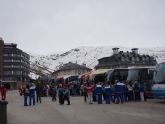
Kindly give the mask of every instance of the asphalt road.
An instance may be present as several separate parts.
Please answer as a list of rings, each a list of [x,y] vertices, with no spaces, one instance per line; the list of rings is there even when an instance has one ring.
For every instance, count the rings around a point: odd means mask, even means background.
[[[60,106],[58,102],[52,102],[50,97],[44,98],[42,98],[42,103],[35,106],[28,107],[24,107],[23,104],[23,97],[19,96],[18,91],[9,91],[8,94],[7,99],[9,103],[8,106],[8,124],[165,124],[165,100],[150,100],[147,102],[129,102],[122,104],[114,104],[106,105],[105,103],[101,105],[99,105],[95,103],[91,105],[87,103],[84,103],[83,98],[84,97],[71,97],[71,105],[69,106],[65,104],[66,105],[61,105]]]

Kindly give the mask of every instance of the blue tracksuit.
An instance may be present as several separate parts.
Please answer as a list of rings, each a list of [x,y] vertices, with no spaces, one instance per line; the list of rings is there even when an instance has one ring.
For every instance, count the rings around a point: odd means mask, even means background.
[[[102,94],[103,90],[102,92],[102,86],[101,85],[97,85],[96,87],[96,91],[98,96],[98,104],[102,104]]]
[[[117,103],[121,102],[122,104],[123,102],[123,98],[124,88],[124,84],[120,82],[118,82],[115,86],[115,95],[116,97],[114,98],[117,98]]]
[[[33,99],[33,105],[35,105],[35,93],[36,89],[35,86],[31,86],[29,89],[30,94],[28,95],[30,95],[29,106],[31,106],[31,103]]]
[[[110,104],[111,95],[112,91],[110,85],[109,85],[105,87],[106,100],[106,104]]]

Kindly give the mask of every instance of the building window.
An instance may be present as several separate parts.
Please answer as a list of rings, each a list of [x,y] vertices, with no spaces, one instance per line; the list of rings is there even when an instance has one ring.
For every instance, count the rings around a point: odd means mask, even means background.
[[[11,54],[4,54],[4,56],[9,56]]]
[[[4,75],[12,75],[12,71],[4,71]]]
[[[14,71],[14,75],[21,75],[21,72],[19,71]]]
[[[12,68],[12,65],[5,65],[4,68]]]
[[[20,60],[15,60],[17,59],[13,60],[13,62],[20,62]]]
[[[13,65],[13,68],[20,68],[20,66],[18,65]]]
[[[4,62],[12,62],[12,60],[8,59],[10,60],[4,60]]]

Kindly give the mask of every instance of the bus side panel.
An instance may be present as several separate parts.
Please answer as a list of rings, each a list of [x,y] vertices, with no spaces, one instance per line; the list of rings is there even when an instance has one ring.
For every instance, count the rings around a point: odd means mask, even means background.
[[[153,91],[154,98],[159,99],[165,99],[165,84],[154,84],[154,86],[152,88],[152,93]]]

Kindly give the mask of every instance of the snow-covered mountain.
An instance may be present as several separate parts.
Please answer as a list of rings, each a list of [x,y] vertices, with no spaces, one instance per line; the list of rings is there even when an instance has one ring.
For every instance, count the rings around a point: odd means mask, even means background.
[[[111,56],[113,52],[112,50],[113,46],[107,46],[103,47],[79,47],[63,53],[57,53],[49,55],[31,55],[31,60],[30,58],[31,63],[31,67],[34,71],[37,70],[42,73],[48,74],[52,72],[57,69],[64,64],[69,63],[67,62],[72,62],[80,64],[86,64],[86,66],[93,69],[98,63],[98,59],[102,58],[103,57]],[[139,48],[139,53],[142,54],[146,54],[154,56],[157,59],[158,63],[165,61],[165,47],[159,47],[155,48]],[[131,51],[131,48],[122,47],[118,47],[120,48],[119,51]]]

